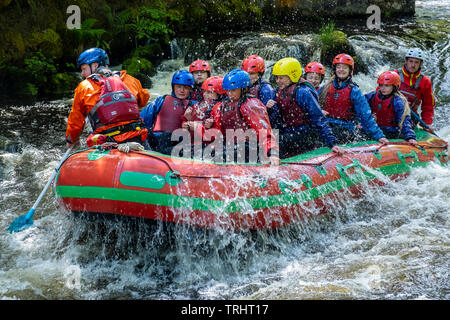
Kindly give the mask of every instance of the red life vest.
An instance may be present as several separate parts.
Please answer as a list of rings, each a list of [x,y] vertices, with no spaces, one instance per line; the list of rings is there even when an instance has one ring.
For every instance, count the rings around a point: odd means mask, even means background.
[[[218,101],[213,101],[212,104],[208,104],[205,100],[200,102],[193,105],[193,111],[191,121],[203,121],[210,117],[211,115],[211,111],[214,106],[217,102]]]
[[[401,80],[401,83],[399,88],[399,92],[400,92],[405,96],[408,101],[410,108],[416,111],[420,103],[420,101],[417,94],[419,90],[419,86],[421,81],[424,75],[420,75],[416,80],[415,84],[412,86],[408,85],[405,81],[403,74],[403,70],[397,70]]]
[[[395,114],[393,105],[394,99],[393,95],[386,99],[381,99],[378,92],[374,96],[370,102],[372,113],[376,118],[377,124],[381,127],[396,127],[397,125],[395,118]]]
[[[297,84],[292,84],[286,88],[282,89],[278,89],[276,95],[276,101],[280,111],[284,126],[289,127],[296,127],[304,125],[310,120],[307,115],[299,105],[296,101],[295,96],[297,87]]]
[[[170,95],[164,97],[164,101],[158,114],[156,118],[155,124],[152,130],[156,132],[163,131],[173,131],[177,129],[181,128],[182,121],[182,117],[187,107],[191,104],[191,100],[177,98]]]
[[[241,105],[246,101],[241,99],[237,101],[231,102],[231,100],[226,100],[222,102],[221,109],[221,123],[223,132],[225,133],[227,129],[235,129],[233,130],[241,129],[246,130],[250,128],[250,127],[242,115],[241,110]]]
[[[191,100],[198,101],[202,101],[203,99],[203,88],[202,90],[201,86],[196,86],[193,90],[191,94]]]
[[[330,84],[325,103],[323,110],[328,111],[328,117],[332,118],[345,120],[350,121],[355,117],[355,114],[353,104],[351,100],[351,91],[354,85],[353,83],[349,83],[349,85],[344,88],[340,89],[335,88],[334,84]]]
[[[101,86],[101,90],[98,101],[89,113],[89,118],[93,129],[96,133],[101,127],[116,123],[127,121],[140,120],[139,107],[135,97],[128,89],[119,76],[115,75],[103,78],[98,75],[95,75],[91,78],[95,81],[99,82]]]

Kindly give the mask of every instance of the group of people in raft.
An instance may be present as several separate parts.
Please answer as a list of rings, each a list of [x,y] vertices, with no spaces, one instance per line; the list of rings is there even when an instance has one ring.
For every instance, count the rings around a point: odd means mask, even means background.
[[[224,76],[213,75],[209,63],[204,60],[197,60],[191,63],[188,70],[180,70],[174,73],[171,83],[172,92],[148,103],[150,95],[137,79],[129,75],[125,71],[113,72],[108,68],[109,58],[105,51],[99,48],[85,50],[76,62],[84,79],[76,89],[72,108],[68,118],[66,134],[67,147],[78,146],[87,116],[92,129],[87,141],[88,146],[106,143],[139,142],[145,149],[170,154],[176,142],[172,141],[172,133],[178,129],[186,129],[192,133],[192,140],[198,134],[204,148],[212,141],[207,134],[210,129],[217,129],[225,136],[229,129],[252,129],[265,134],[257,135],[259,148],[263,148],[266,158],[272,165],[279,165],[281,159],[326,145],[334,152],[341,154],[346,152],[339,144],[368,139],[388,144],[388,139],[402,138],[412,144],[417,145],[414,127],[419,120],[431,132],[435,103],[431,80],[420,73],[425,54],[418,48],[412,48],[407,51],[403,68],[384,72],[378,77],[376,90],[364,95],[353,80],[354,60],[349,54],[341,53],[332,60],[332,77],[324,84],[325,68],[320,62],[309,62],[303,70],[299,61],[291,57],[281,59],[274,64],[272,71],[277,85],[275,89],[262,77],[266,69],[264,59],[257,55],[248,56],[242,61],[241,68],[232,70]],[[422,119],[410,116],[416,114],[420,106]],[[278,129],[278,140],[274,136],[273,129]]]

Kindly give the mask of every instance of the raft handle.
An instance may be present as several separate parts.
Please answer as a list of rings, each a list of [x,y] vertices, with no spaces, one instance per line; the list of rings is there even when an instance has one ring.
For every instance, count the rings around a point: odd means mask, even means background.
[[[336,164],[336,168],[341,177],[344,178],[349,175],[348,174],[347,171],[351,168],[361,168],[362,170],[362,166],[361,164],[357,159],[353,159],[351,164],[344,166],[341,164],[340,163]]]
[[[413,162],[415,162],[419,161],[419,158],[417,153],[413,150],[409,153],[405,154],[401,153],[403,152],[397,151],[397,156],[398,154],[399,160],[403,163],[401,164],[406,164],[406,158],[413,158]]]

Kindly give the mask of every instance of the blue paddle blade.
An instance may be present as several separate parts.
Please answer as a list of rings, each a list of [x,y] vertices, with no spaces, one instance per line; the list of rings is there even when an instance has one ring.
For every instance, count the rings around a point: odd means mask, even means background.
[[[10,225],[8,229],[9,232],[11,233],[15,232],[19,232],[28,228],[33,225],[33,221],[32,217],[34,213],[34,209],[30,209],[30,210],[27,214],[20,216],[13,221]]]

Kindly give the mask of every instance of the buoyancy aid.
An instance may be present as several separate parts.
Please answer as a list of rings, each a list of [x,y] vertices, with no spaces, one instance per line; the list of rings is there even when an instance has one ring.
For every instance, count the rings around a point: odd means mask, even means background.
[[[351,81],[347,86],[341,89],[336,89],[333,82],[329,87],[326,98],[325,103],[323,110],[328,111],[328,117],[343,120],[352,121],[355,117],[353,102],[351,100],[351,94],[352,88],[356,85]]]
[[[371,107],[372,112],[376,117],[376,121],[379,127],[396,127],[397,125],[395,118],[395,112],[393,104],[394,100],[394,95],[390,95],[390,96],[384,99],[380,98],[381,93],[377,92],[369,102]]]
[[[267,84],[271,84],[269,82],[262,80],[260,81],[259,81],[254,85],[249,88],[249,95],[253,96],[259,99],[261,94],[260,93],[263,86]]]
[[[98,100],[95,106],[89,111],[88,116],[92,129],[95,134],[101,134],[112,138],[117,142],[122,142],[140,135],[142,141],[146,139],[148,133],[140,117],[138,104],[134,95],[128,89],[120,77],[120,73],[116,72],[104,77],[98,74],[93,74],[90,78],[99,83],[101,88]]]
[[[95,74],[90,78],[100,83],[101,89],[98,101],[94,107],[89,111],[89,117],[93,130],[95,131],[102,126],[114,123],[139,119],[139,108],[135,96],[131,93],[118,75],[114,74],[108,77],[102,77]]]
[[[218,101],[213,101],[212,103],[208,104],[208,102],[204,100],[198,103],[196,103],[193,107],[193,112],[191,121],[203,121],[211,117],[211,111],[214,106]]]
[[[250,128],[250,127],[242,115],[241,110],[241,105],[245,102],[246,98],[235,101],[227,100],[223,101],[221,107],[221,119],[222,129],[225,133],[227,129],[235,129],[233,130],[241,129],[246,130]]]
[[[295,98],[296,91],[299,84],[294,83],[286,88],[282,89],[278,89],[276,95],[276,101],[279,108],[283,123],[285,127],[296,127],[301,126],[306,124],[309,120],[308,116],[298,104]]]
[[[191,93],[191,100],[198,101],[202,101],[203,99],[203,91],[204,91],[201,87],[201,85],[195,85],[194,88]]]
[[[416,80],[415,84],[411,86],[410,85],[406,83],[403,73],[403,70],[399,69],[401,70],[396,70],[400,77],[401,83],[400,82],[399,92],[401,92],[406,98],[409,104],[410,108],[416,111],[420,103],[420,101],[418,97],[419,86],[422,79],[423,79],[423,75],[419,75],[419,76]]]
[[[187,99],[180,99],[171,95],[164,96],[164,101],[158,114],[156,118],[155,123],[153,130],[154,132],[169,131],[173,131],[177,129],[181,128],[182,122],[182,118],[187,107],[192,106],[192,101]]]

